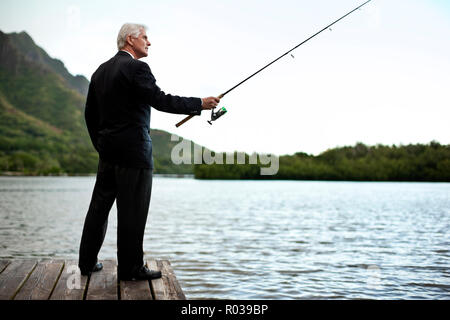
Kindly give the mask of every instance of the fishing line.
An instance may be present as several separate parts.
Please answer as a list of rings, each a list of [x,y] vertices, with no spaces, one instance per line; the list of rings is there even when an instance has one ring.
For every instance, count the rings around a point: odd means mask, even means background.
[[[322,29],[314,34],[291,49],[283,54],[260,69],[228,90],[218,96],[219,99],[221,99],[227,94],[247,81],[259,73],[287,55],[299,47],[315,37],[327,29],[332,30],[331,27],[368,3],[373,0],[368,0],[338,19]],[[210,122],[217,120],[221,116],[226,113],[226,109],[222,107],[219,111],[215,112],[212,109],[211,114],[211,120],[207,123],[213,124]],[[195,116],[196,115],[189,115],[181,121],[176,124],[176,128],[180,126]],[[290,55],[294,58],[292,54]]]

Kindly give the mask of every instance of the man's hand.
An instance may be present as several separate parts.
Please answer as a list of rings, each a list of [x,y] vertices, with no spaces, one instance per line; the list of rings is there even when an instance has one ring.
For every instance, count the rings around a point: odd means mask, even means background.
[[[217,106],[220,101],[220,99],[216,97],[209,97],[205,98],[202,98],[202,109],[204,110],[208,110],[213,109]]]

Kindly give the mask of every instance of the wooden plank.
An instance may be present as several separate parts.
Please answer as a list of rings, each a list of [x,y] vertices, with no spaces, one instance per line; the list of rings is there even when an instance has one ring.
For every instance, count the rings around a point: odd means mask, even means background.
[[[103,267],[102,271],[94,272],[91,274],[87,290],[86,300],[118,300],[118,290],[117,283],[118,285],[117,274],[117,267],[115,261],[108,260],[103,262]]]
[[[47,300],[50,296],[61,273],[63,266],[63,261],[45,260],[38,263],[33,272],[20,290],[14,298],[14,300]]]
[[[0,300],[4,300],[13,299],[15,295],[20,289],[26,281],[36,266],[37,262],[33,260],[15,260],[17,261],[12,261],[0,275]]]
[[[115,300],[119,298],[118,293],[120,288],[120,298],[124,300],[171,300],[186,299],[178,282],[169,261],[165,260],[160,261],[148,260],[146,265],[152,270],[161,270],[162,278],[149,281],[121,281],[118,287],[116,262],[111,260],[103,262],[104,267],[101,271],[92,273],[91,277],[81,276],[76,260],[46,260],[39,262],[32,260],[15,260],[11,262],[4,260],[0,260],[0,300],[10,299],[23,300],[80,300],[84,298],[91,300]]]
[[[52,294],[51,295],[50,300],[82,300],[84,295],[85,290],[87,285],[88,277],[86,276],[82,276],[79,268],[78,267],[78,261],[74,260],[66,260],[64,263],[64,267],[62,271],[59,279]]]
[[[177,279],[169,261],[167,260],[162,260],[161,263],[161,268],[162,274],[166,276],[167,281],[169,285],[169,296],[171,300],[186,300],[186,298]]]
[[[10,262],[9,260],[0,260],[0,273],[3,272],[3,271],[7,266]]]
[[[150,281],[152,289],[153,295],[154,300],[168,300],[169,298],[168,291],[166,290],[163,278],[158,278],[160,279],[154,279]],[[160,270],[160,268],[158,265],[156,260],[147,260],[147,265],[150,270]]]
[[[142,280],[140,281],[120,281],[120,296],[121,300],[153,300],[150,288],[149,280]]]

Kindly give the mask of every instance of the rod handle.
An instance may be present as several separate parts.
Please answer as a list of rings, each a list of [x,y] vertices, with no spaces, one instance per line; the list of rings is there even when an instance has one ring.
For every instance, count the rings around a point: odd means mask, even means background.
[[[196,115],[190,115],[186,117],[175,125],[177,128],[184,124],[184,123],[188,121]],[[221,94],[216,98],[221,99],[222,99],[224,95],[225,94]]]
[[[176,124],[176,126],[177,128],[184,124],[184,123],[188,121],[196,115],[190,115],[186,117],[182,120]]]

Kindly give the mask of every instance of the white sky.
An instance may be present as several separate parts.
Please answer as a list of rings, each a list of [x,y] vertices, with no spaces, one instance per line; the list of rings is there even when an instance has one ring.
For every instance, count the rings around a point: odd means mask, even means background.
[[[390,144],[427,143],[434,139],[444,144],[450,144],[449,120],[450,116],[450,0],[374,0],[365,7],[293,52],[295,58],[286,57],[228,94],[220,103],[230,111],[212,126],[206,123],[210,113],[206,112],[177,129],[174,124],[184,117],[153,111],[151,127],[165,130],[190,139],[215,151],[237,151],[291,154],[300,151],[315,154],[337,146],[352,145],[358,141],[371,145],[379,143]],[[224,92],[275,58],[360,4],[364,0],[270,1],[238,0],[140,1],[100,1],[0,0],[0,30],[7,33],[25,31],[51,56],[62,60],[71,73],[84,75],[89,79],[97,67],[116,53],[116,36],[123,22],[145,23],[149,28],[150,55],[143,60],[149,64],[161,88],[167,93],[200,97],[218,95]]]

